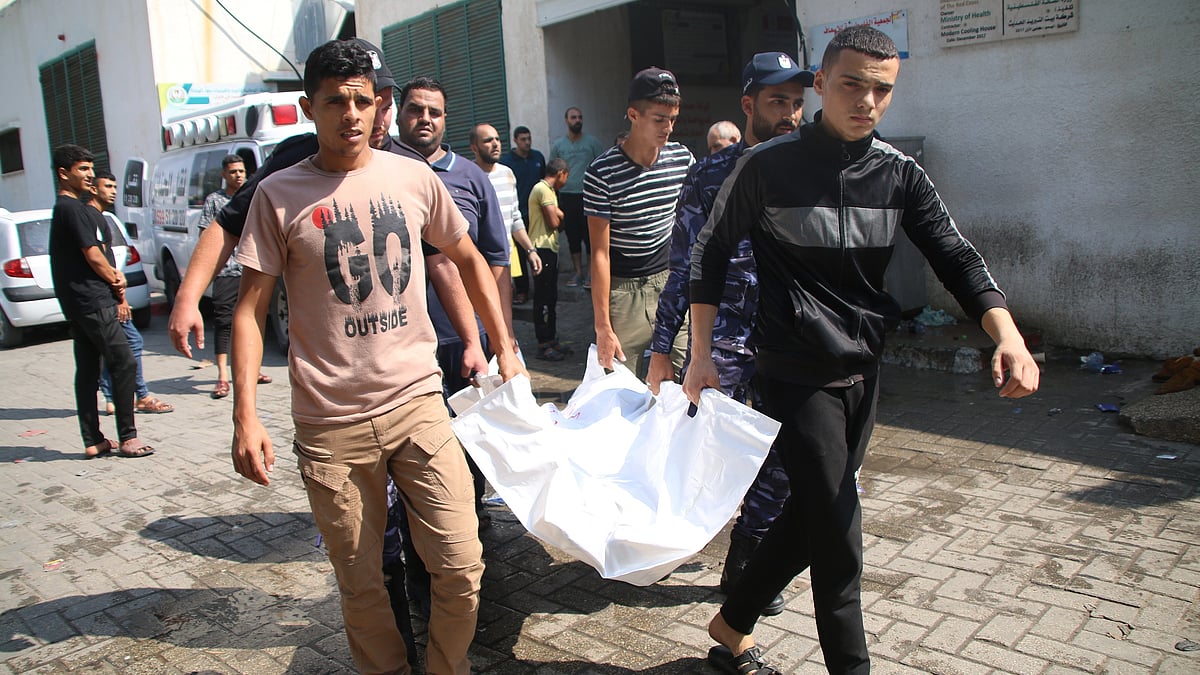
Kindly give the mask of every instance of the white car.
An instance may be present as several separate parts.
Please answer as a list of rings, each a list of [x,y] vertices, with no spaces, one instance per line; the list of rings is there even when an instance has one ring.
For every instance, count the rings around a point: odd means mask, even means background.
[[[0,262],[2,269],[0,276],[0,347],[9,348],[21,345],[26,328],[66,322],[53,287],[48,246],[52,209],[44,209],[16,212],[0,209]],[[138,251],[123,223],[111,213],[106,212],[113,239],[113,253],[118,269],[124,273],[128,285],[126,296],[132,309],[134,324],[141,330],[149,325],[151,317],[149,288]]]

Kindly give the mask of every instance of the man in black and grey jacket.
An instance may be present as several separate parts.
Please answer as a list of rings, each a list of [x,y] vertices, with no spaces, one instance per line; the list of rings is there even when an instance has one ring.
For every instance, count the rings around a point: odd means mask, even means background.
[[[709,652],[712,663],[726,672],[772,673],[750,635],[761,610],[797,575],[810,566],[817,627],[827,667],[831,673],[868,673],[869,663],[861,610],[862,541],[860,508],[855,481],[874,425],[880,357],[886,332],[898,324],[900,307],[882,288],[898,229],[902,228],[923,253],[940,280],[996,343],[991,372],[1002,397],[1022,397],[1037,390],[1040,374],[982,257],[958,230],[928,177],[914,160],[872,135],[890,100],[900,63],[893,40],[872,27],[856,26],[841,31],[829,45],[813,86],[824,102],[821,121],[752,148],[723,186],[710,218],[693,249],[691,278],[692,360],[683,389],[694,402],[703,388],[721,386],[710,355],[712,327],[725,283],[726,266],[739,241],[749,235],[760,276],[760,300],[754,336],[758,368],[756,384],[765,413],[783,424],[775,445],[788,474],[793,495],[758,548],[740,580],[708,629],[719,644]]]

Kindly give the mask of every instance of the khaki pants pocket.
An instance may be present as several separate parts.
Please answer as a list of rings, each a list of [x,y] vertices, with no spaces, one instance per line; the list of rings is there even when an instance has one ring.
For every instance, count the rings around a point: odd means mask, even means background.
[[[352,564],[362,552],[360,548],[362,528],[362,497],[357,487],[350,479],[351,467],[321,461],[331,459],[319,451],[311,452],[320,459],[314,459],[304,447],[295,442],[294,447],[316,525],[324,540],[330,556],[340,559]]]

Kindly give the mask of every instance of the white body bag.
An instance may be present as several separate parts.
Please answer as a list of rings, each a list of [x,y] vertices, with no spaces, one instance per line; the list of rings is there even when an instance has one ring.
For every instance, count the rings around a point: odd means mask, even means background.
[[[469,387],[451,397],[454,431],[490,483],[527,530],[541,540],[593,566],[604,577],[644,586],[661,579],[704,547],[729,522],[757,474],[780,424],[712,389],[703,392],[696,415],[688,417],[689,403],[678,384],[664,382],[657,397],[623,365],[614,362],[614,373],[604,374],[592,345],[584,379],[561,412],[554,404],[538,405],[525,376],[500,384],[499,375],[488,378],[480,389]]]

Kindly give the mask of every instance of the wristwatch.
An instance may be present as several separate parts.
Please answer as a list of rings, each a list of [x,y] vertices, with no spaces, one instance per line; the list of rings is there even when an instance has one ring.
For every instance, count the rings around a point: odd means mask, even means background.
[[[533,254],[536,253],[536,249],[532,248],[526,250],[526,255],[528,256]]]

